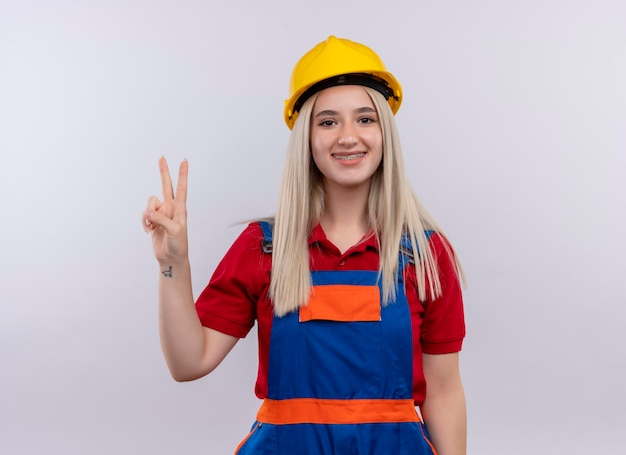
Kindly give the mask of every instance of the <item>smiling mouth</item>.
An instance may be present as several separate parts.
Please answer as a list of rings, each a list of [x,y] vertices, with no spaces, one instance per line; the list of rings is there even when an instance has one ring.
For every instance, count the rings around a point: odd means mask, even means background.
[[[366,153],[364,152],[359,152],[361,153],[347,154],[332,154],[333,158],[340,160],[346,160],[346,161],[358,159],[364,157]]]

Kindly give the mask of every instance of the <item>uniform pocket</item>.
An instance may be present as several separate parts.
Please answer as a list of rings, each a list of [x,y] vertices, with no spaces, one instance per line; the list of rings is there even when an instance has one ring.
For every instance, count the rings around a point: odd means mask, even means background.
[[[430,449],[432,454],[433,455],[437,455],[437,452],[430,440],[426,427],[423,423],[419,423],[419,425],[423,439]]]
[[[255,422],[247,436],[240,442],[235,451],[235,455],[239,455],[243,454],[242,450],[248,441],[255,433],[259,427],[263,425],[259,422]]]
[[[274,425],[267,424],[260,422],[255,422],[249,433],[241,442],[235,451],[235,455],[277,455],[276,444],[276,437]]]
[[[408,455],[437,455],[437,453],[429,438],[427,430],[422,422],[413,422],[411,423],[404,423],[398,424],[399,429],[398,434],[398,444],[400,448],[398,452],[399,454]]]

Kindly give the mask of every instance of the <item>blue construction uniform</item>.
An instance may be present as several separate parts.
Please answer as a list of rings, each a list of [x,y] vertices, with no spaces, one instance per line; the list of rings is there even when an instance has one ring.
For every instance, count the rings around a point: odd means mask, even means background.
[[[402,239],[395,301],[383,306],[381,285],[378,271],[311,271],[314,299],[299,311],[273,318],[269,354],[268,393],[250,433],[237,449],[236,455],[320,455],[327,454],[356,455],[432,455],[436,454],[415,408],[412,396],[412,377],[413,359],[411,317],[403,283],[403,269],[412,259],[407,239]],[[358,298],[357,319],[351,313],[342,312],[340,307],[349,300],[354,307],[353,298]],[[271,245],[271,225],[261,222],[265,245]]]

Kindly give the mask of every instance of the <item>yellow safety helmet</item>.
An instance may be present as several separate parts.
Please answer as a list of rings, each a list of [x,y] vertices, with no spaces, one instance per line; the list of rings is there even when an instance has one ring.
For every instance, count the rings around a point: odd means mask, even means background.
[[[398,110],[402,100],[402,93],[401,86],[392,74],[387,71],[382,61],[374,51],[364,45],[345,39],[331,36],[325,41],[321,42],[303,56],[296,65],[292,73],[290,82],[289,99],[285,100],[284,117],[287,125],[291,130],[298,113],[303,103],[315,93],[329,87],[339,85],[362,85],[370,87],[382,93],[386,98],[394,115]]]

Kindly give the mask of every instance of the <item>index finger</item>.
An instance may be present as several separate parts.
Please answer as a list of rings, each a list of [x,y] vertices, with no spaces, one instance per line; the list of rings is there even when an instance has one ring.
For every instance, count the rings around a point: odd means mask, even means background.
[[[159,167],[161,178],[163,198],[163,202],[174,198],[173,191],[172,183],[170,175],[168,166],[165,157],[161,157],[159,160]]]
[[[186,204],[187,195],[188,173],[188,163],[187,158],[180,163],[179,172],[176,191],[175,200]]]

